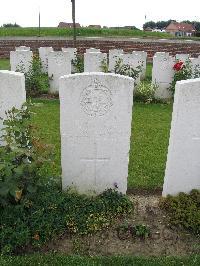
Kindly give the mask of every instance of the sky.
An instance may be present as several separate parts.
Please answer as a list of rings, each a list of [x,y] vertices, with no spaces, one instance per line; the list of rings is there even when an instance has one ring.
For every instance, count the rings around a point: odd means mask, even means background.
[[[104,26],[134,26],[141,28],[145,21],[145,14],[146,16],[146,21],[154,20],[154,21],[174,19],[178,21],[185,20],[195,20],[200,22],[200,0],[193,0],[189,1],[179,0],[140,0],[136,1],[132,0],[76,0],[76,21],[85,26],[93,24],[96,24]],[[6,23],[16,23],[23,27],[34,27],[38,26],[38,14],[40,9],[41,17],[41,26],[46,27],[57,27],[60,21],[71,22],[71,0],[0,0],[0,26]]]

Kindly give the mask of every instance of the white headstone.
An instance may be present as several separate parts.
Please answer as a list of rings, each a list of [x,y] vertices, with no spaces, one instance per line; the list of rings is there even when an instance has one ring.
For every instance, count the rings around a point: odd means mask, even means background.
[[[139,84],[141,77],[142,70],[143,64],[143,62],[140,55],[136,53],[131,53],[133,54],[124,54],[123,57],[123,64],[128,65],[134,69],[138,71],[140,71],[137,78],[135,80],[135,84]]]
[[[24,73],[27,73],[29,70],[31,66],[32,62],[33,55],[32,51],[22,50],[20,51],[11,51],[10,54],[10,59],[11,71],[16,71]]]
[[[186,62],[188,59],[189,61],[190,55],[188,54],[176,54],[175,58],[177,58],[175,59],[179,61]]]
[[[77,53],[77,49],[76,48],[72,48],[68,47],[70,48],[62,48],[63,53],[64,52],[68,52],[70,56],[71,60],[71,61],[76,59]],[[74,65],[72,64],[71,68],[72,66],[72,73],[76,72],[75,71]]]
[[[107,55],[106,53],[96,52],[91,52],[89,53],[85,53],[84,56],[84,72],[102,72],[102,65],[104,61],[107,63]]]
[[[169,99],[172,97],[172,93],[170,92],[169,88],[173,80],[174,76],[174,72],[173,68],[175,61],[173,57],[169,56],[169,55],[167,52],[165,57],[164,54],[155,55],[153,58],[152,80],[152,83],[157,86],[156,92],[155,93],[155,97],[158,99],[162,99],[164,100]]]
[[[163,190],[163,197],[168,194],[175,195],[181,192],[189,192],[193,189],[200,189],[200,79],[190,80],[177,82],[175,91],[173,111],[171,128],[168,152]]]
[[[169,52],[157,52],[153,55],[159,57],[164,57],[165,59],[166,56],[170,56]]]
[[[123,50],[121,49],[111,49],[113,50],[109,50],[109,71],[114,73],[114,70],[116,63],[118,60],[123,58]]]
[[[30,47],[22,46],[18,46],[20,47],[15,47],[15,50],[18,51],[30,51]]]
[[[128,167],[131,129],[134,79],[120,75],[100,73],[83,73],[61,77],[60,83],[61,141],[62,181],[63,189],[67,189],[67,187],[74,187],[78,192],[85,193],[100,193],[109,188],[117,188],[121,193],[126,193],[127,187]]]
[[[146,72],[147,60],[147,52],[143,51],[133,51],[133,54],[136,54],[140,62],[142,62],[142,70],[140,78],[141,80],[145,79]]]
[[[192,74],[193,78],[199,78],[200,76],[200,58],[191,58],[189,59],[191,64],[192,70]]]
[[[55,93],[59,92],[59,78],[62,76],[66,75],[71,74],[71,62],[69,53],[59,51],[61,52],[50,52],[48,55],[48,75],[50,79],[50,91],[51,93]]]
[[[86,49],[86,53],[89,53],[94,52],[95,53],[100,52],[100,49],[94,48],[88,48],[90,49]]]
[[[20,108],[25,101],[26,101],[25,80],[24,74],[18,72],[14,72],[5,70],[1,71],[0,72],[0,119],[1,117],[0,121],[0,136],[2,136],[2,132],[1,130],[3,127],[3,120],[1,120],[6,118],[5,112],[9,110],[13,107]],[[2,145],[2,141],[0,141],[0,146]]]
[[[41,47],[37,50],[39,51],[39,56],[42,64],[42,68],[44,73],[48,73],[48,54],[53,51],[53,48],[51,47]]]

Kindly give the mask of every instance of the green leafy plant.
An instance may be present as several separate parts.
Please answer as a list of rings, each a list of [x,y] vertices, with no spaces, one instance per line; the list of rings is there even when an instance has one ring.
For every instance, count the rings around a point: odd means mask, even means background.
[[[107,61],[107,59],[103,59],[105,60],[102,60],[101,64],[101,68],[102,72],[107,73],[109,73],[109,69]]]
[[[83,55],[77,54],[75,59],[73,60],[72,61],[72,65],[74,66],[76,74],[77,73],[83,73],[84,71],[84,59]]]
[[[197,64],[194,68],[194,75],[193,73],[194,77],[195,78],[200,78],[200,64]]]
[[[127,64],[123,64],[123,61],[120,57],[116,62],[114,69],[115,74],[118,74],[127,76],[131,77],[136,80],[139,76],[139,74],[140,74],[142,70],[142,66],[140,65],[135,68],[134,68]]]
[[[150,228],[144,224],[137,224],[139,225],[135,225],[132,229],[132,235],[140,238],[144,239],[150,236]]]
[[[75,193],[61,192],[60,188],[55,183],[49,182],[48,184],[38,187],[38,190],[36,194],[29,194],[29,196],[23,199],[20,205],[9,205],[5,208],[0,209],[0,240],[0,247],[1,253],[9,253],[21,251],[27,246],[34,249],[39,247],[51,239],[57,238],[64,233],[82,235],[94,233],[111,225],[115,217],[121,217],[121,216],[131,212],[133,208],[132,204],[127,197],[113,190],[108,190],[101,194],[95,197],[88,197],[84,195],[79,195]]]
[[[174,71],[175,71],[173,80],[171,84],[170,85],[170,89],[174,95],[176,83],[178,81],[190,79],[192,78],[192,70],[191,61],[187,59],[185,63],[181,61],[177,61],[174,65],[173,67]]]
[[[39,178],[38,172],[45,160],[49,160],[49,150],[47,145],[42,144],[36,136],[36,132],[30,122],[31,113],[30,108],[30,104],[24,104],[21,109],[13,108],[6,113],[7,118],[3,122],[3,134],[1,138],[3,145],[0,149],[0,205],[4,206],[8,203],[19,203],[23,197],[30,193],[34,193],[36,191]]]
[[[190,194],[181,193],[177,196],[166,196],[168,197],[162,199],[160,203],[160,207],[167,212],[169,219],[170,224],[174,226],[176,226],[180,228],[184,228],[192,232],[197,235],[200,234],[200,191],[198,190],[192,190]]]
[[[155,92],[157,88],[158,87],[150,82],[144,82],[146,81],[142,82],[141,82],[135,89],[134,97],[136,101],[147,103],[151,103],[151,102],[155,101]]]
[[[38,55],[34,55],[33,58],[31,66],[27,73],[25,73],[25,80],[27,95],[32,96],[37,96],[44,93],[47,93],[49,88],[49,81],[48,74],[43,72],[42,65],[41,61]]]
[[[144,239],[150,236],[150,228],[144,224],[141,224],[133,225],[126,222],[117,227],[117,232],[119,239],[124,240],[130,238],[131,236],[134,237],[138,237],[142,239]]]

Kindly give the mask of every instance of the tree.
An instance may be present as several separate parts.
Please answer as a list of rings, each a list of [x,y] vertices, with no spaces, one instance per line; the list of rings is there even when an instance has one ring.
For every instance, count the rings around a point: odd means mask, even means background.
[[[146,22],[143,26],[143,29],[145,29],[149,27],[152,29],[156,28],[156,23],[153,21],[148,21],[150,22]]]
[[[3,24],[3,27],[7,28],[12,27],[20,27],[20,25],[19,25],[15,23],[16,24],[8,23],[7,24]]]

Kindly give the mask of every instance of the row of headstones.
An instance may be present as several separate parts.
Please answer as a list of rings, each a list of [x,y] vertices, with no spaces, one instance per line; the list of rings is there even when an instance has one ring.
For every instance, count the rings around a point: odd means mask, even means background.
[[[141,73],[139,73],[136,83],[137,84],[145,77],[146,69],[147,53],[142,51],[135,51],[130,54],[124,54],[123,50],[119,50],[115,49],[109,51],[109,56],[105,53],[101,53],[100,49],[90,48],[91,49],[86,49],[86,53],[84,55],[84,72],[102,72],[102,65],[104,64],[108,65],[108,71],[114,73],[114,69],[117,61],[121,59],[123,64],[129,65],[135,69],[139,66],[141,69]],[[53,51],[53,47],[39,47],[39,55],[42,63],[43,71],[49,75],[50,79],[50,92],[54,93],[59,91],[59,79],[61,76],[70,74],[75,72],[74,66],[71,61],[76,59],[77,52],[77,48],[62,48],[62,51]],[[31,65],[33,54],[29,47],[22,46],[20,47],[16,47],[16,51],[11,51],[10,56],[11,71],[21,71],[24,73],[28,72]]]
[[[174,74],[175,72],[173,68],[174,64],[178,61],[182,61],[183,63],[190,62],[192,70],[193,76],[197,68],[200,73],[200,56],[197,58],[190,58],[190,54],[178,54],[174,57],[172,56],[167,52],[158,52],[154,54],[153,60],[152,79],[152,83],[157,87],[155,93],[155,98],[160,99],[169,99],[172,97],[172,93],[169,89],[172,82],[174,78]]]
[[[126,193],[127,187],[127,183],[131,128],[133,97],[134,80],[128,77],[107,73],[85,73],[61,77],[59,81],[61,138],[62,178],[63,189],[70,187],[74,188],[81,193],[99,193],[109,188],[116,189],[123,193]],[[200,79],[196,79],[178,82],[176,87],[169,145],[163,192],[163,196],[170,194],[176,195],[179,192],[188,192],[194,189],[200,189],[200,121],[199,117],[200,111]],[[7,71],[0,71],[0,117],[5,118],[5,112],[14,106],[18,108],[25,102],[26,98],[24,74]],[[2,121],[0,121],[0,128],[2,128]]]
[[[102,72],[102,62],[108,62],[108,68],[109,72],[113,72],[117,61],[121,59],[123,64],[129,65],[135,69],[140,66],[142,70],[135,82],[137,84],[143,79],[145,78],[147,57],[147,53],[143,51],[135,51],[130,54],[125,54],[123,50],[119,49],[114,49],[109,51],[109,58],[107,61],[107,53],[100,53],[100,49],[91,48],[86,50],[84,57],[84,72]],[[193,73],[196,66],[199,66],[199,72],[200,70],[200,56],[197,58],[190,58],[190,54],[178,54],[174,57],[170,56],[168,52],[156,52],[153,58],[152,84],[156,85],[155,98],[160,99],[169,99],[173,96],[169,89],[174,77],[174,71],[173,66],[178,59],[184,62],[189,59],[192,65]],[[44,72],[48,73],[50,80],[50,93],[58,92],[59,86],[59,79],[61,76],[70,74],[75,72],[74,66],[71,62],[76,59],[77,50],[74,48],[62,48],[62,51],[58,52],[53,51],[53,47],[40,47],[39,52]],[[10,53],[11,70],[15,71],[18,69],[25,73],[29,70],[33,55],[29,47],[22,46],[16,48],[16,51]]]

